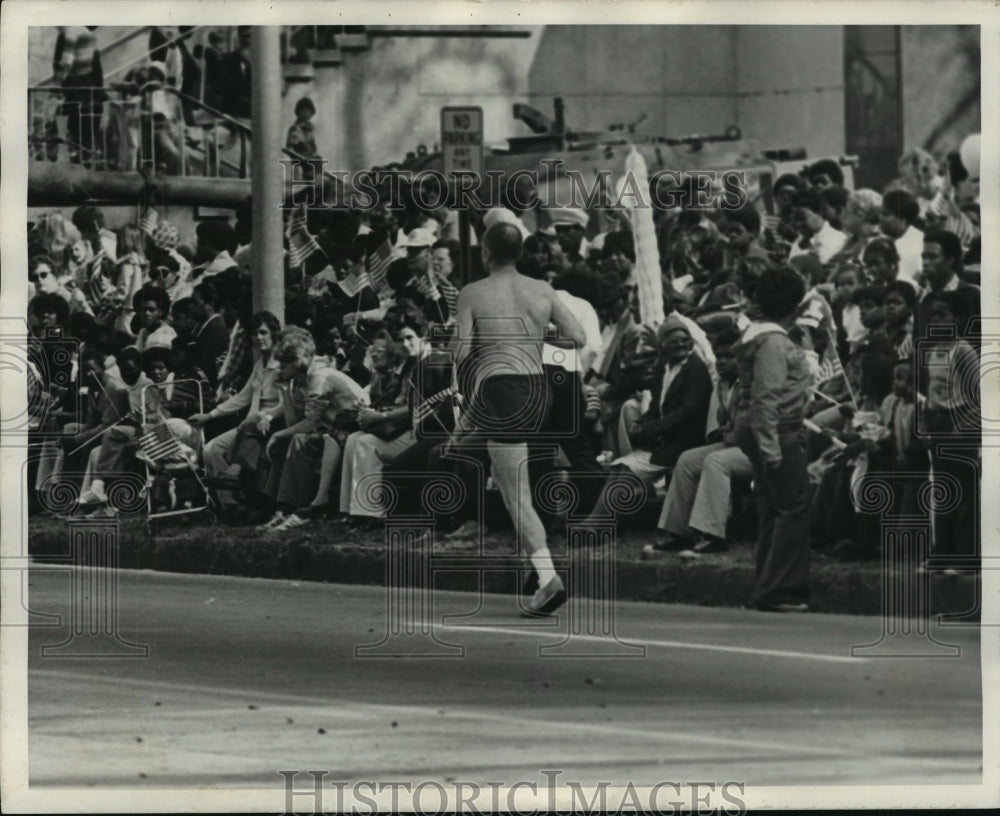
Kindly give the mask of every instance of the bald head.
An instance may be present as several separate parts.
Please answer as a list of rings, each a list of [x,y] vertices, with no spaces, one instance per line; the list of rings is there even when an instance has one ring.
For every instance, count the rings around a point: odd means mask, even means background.
[[[520,230],[512,224],[500,222],[489,228],[483,236],[482,243],[484,254],[483,260],[487,270],[509,266],[513,265],[521,255],[523,240]]]

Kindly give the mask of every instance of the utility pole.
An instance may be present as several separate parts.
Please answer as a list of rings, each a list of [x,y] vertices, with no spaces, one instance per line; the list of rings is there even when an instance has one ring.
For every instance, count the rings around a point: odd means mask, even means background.
[[[272,311],[284,324],[284,277],[282,199],[284,184],[281,147],[281,93],[280,26],[254,26],[251,37],[252,118],[251,154],[252,224],[252,245],[253,309]]]

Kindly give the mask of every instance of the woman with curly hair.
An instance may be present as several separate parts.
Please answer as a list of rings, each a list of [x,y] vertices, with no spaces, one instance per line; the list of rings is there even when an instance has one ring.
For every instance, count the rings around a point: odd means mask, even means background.
[[[164,289],[151,285],[146,285],[133,298],[133,305],[140,313],[142,327],[137,334],[136,347],[143,352],[147,346],[157,345],[169,347],[176,336],[176,332],[166,321],[169,314],[171,302],[169,297]]]
[[[859,264],[866,247],[878,231],[879,215],[882,204],[882,196],[874,190],[863,188],[849,192],[846,203],[840,211],[840,220],[841,228],[849,238],[839,252],[834,255],[830,262],[830,267],[835,267],[844,262],[852,261]],[[830,198],[834,193],[821,194],[824,199]]]
[[[283,420],[284,427],[270,435],[265,451],[270,467],[265,491],[276,507],[271,520],[259,528],[266,531],[282,531],[304,525],[308,521],[291,511],[306,504],[315,492],[319,476],[319,465],[324,453],[324,433],[335,426],[342,417],[355,415],[369,402],[364,390],[347,375],[329,366],[313,366],[316,348],[313,336],[306,330],[292,325],[282,334],[274,353],[279,366],[280,405],[261,416],[260,429],[265,434],[274,419]]]

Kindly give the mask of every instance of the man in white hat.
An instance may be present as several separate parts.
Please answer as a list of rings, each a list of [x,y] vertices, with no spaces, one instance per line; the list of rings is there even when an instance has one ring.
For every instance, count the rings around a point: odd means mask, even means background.
[[[433,248],[438,239],[430,229],[416,228],[405,237],[407,263],[411,278],[408,285],[416,289],[427,301],[425,312],[431,321],[443,323],[447,321],[451,312],[432,274]]]
[[[574,267],[578,264],[585,264],[585,257],[587,250],[587,244],[585,233],[589,221],[589,217],[586,212],[578,208],[554,208],[550,213],[558,241],[566,258],[567,264],[570,268]]]
[[[497,207],[487,211],[483,219],[483,224],[486,231],[496,223],[508,223],[518,228],[521,233],[523,239],[528,237],[531,233],[520,219],[511,211],[505,208]]]

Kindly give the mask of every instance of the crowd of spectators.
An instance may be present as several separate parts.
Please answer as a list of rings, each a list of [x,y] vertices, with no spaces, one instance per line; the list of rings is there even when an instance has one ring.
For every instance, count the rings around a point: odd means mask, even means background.
[[[809,552],[845,559],[875,559],[881,546],[878,519],[864,513],[858,489],[866,472],[887,474],[893,512],[914,513],[921,485],[947,478],[967,496],[978,496],[978,193],[968,194],[969,169],[953,156],[932,196],[899,184],[886,191],[846,188],[837,162],[820,162],[774,181],[774,208],[696,209],[691,202],[655,213],[664,316],[657,326],[641,324],[636,243],[627,215],[617,214],[610,230],[594,235],[592,214],[569,208],[549,210],[550,225],[531,234],[508,209],[474,213],[471,279],[483,275],[478,246],[487,230],[514,228],[523,241],[519,272],[550,283],[586,332],[587,344],[574,352],[546,344],[544,360],[554,402],[547,426],[538,429],[530,470],[534,482],[563,470],[594,518],[605,515],[614,481],[629,477],[666,490],[657,527],[664,533],[647,555],[671,549],[695,560],[728,549],[734,506],[754,490],[758,532],[758,603],[792,610],[806,605]],[[279,534],[329,516],[345,516],[351,530],[381,524],[386,514],[414,506],[406,472],[456,469],[464,480],[469,462],[448,455],[467,433],[464,410],[477,395],[466,372],[451,372],[447,350],[462,284],[452,213],[379,208],[367,213],[299,210],[289,215],[286,233],[284,318],[251,307],[249,206],[243,206],[235,222],[201,221],[190,244],[155,211],[112,233],[96,207],[80,207],[70,220],[51,212],[29,225],[29,320],[38,343],[31,378],[38,430],[64,432],[45,442],[34,487],[39,508],[60,480],[85,478],[79,512],[109,514],[107,484],[147,455],[140,440],[150,424],[162,424],[203,466],[225,519]],[[932,509],[935,553],[962,556],[978,554],[978,502],[963,500],[953,507]],[[442,522],[459,532],[482,520],[475,490]],[[46,337],[78,340],[80,353],[70,361],[47,359]],[[399,503],[384,506],[370,486],[380,480],[396,487]],[[937,452],[941,441],[966,444],[966,460]],[[73,418],[65,412],[75,392],[86,410]],[[559,519],[538,507],[549,526]]]

